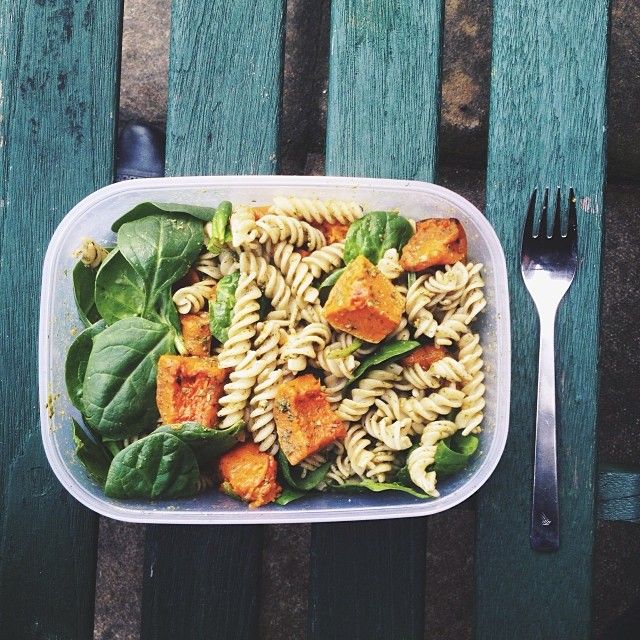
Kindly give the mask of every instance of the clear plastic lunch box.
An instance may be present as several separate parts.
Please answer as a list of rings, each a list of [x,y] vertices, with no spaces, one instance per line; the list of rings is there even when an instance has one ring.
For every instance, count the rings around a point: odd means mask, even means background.
[[[510,324],[506,267],[503,252],[494,230],[476,207],[456,193],[430,183],[395,180],[333,177],[246,176],[164,178],[126,181],[98,190],[81,201],[63,219],[51,239],[44,262],[40,314],[39,345],[39,394],[42,438],[49,464],[64,487],[85,506],[107,517],[134,522],[184,524],[289,523],[377,519],[421,516],[436,513],[457,505],[477,491],[493,472],[502,454],[508,431],[510,388]],[[328,493],[296,501],[286,506],[270,505],[254,510],[214,489],[193,498],[162,501],[118,500],[107,498],[100,487],[89,478],[80,462],[75,458],[71,418],[81,418],[68,399],[64,379],[65,355],[76,334],[83,328],[76,311],[72,287],[73,252],[86,236],[106,245],[115,244],[115,235],[110,228],[114,220],[142,201],[174,202],[214,206],[224,199],[239,203],[267,203],[276,195],[329,199],[356,199],[366,210],[397,209],[408,218],[455,217],[463,223],[468,237],[469,260],[484,263],[485,292],[488,304],[473,328],[480,332],[485,360],[486,407],[479,449],[467,470],[438,481],[439,498],[422,500],[397,491],[360,494]]]

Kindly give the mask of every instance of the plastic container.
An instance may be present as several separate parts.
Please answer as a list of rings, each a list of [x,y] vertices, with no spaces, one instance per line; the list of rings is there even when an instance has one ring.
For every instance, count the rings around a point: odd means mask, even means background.
[[[39,343],[39,392],[42,436],[47,458],[58,479],[73,496],[89,508],[108,517],[131,522],[199,524],[312,522],[410,517],[436,513],[455,506],[473,494],[491,475],[502,455],[508,431],[510,387],[510,326],[507,279],[504,255],[495,232],[480,212],[464,198],[446,189],[429,183],[378,179],[323,177],[222,176],[149,179],[121,182],[94,192],[74,207],[60,223],[49,244],[44,263],[41,300]],[[90,479],[75,456],[70,417],[80,417],[67,398],[64,380],[64,363],[67,350],[77,331],[82,329],[73,298],[71,274],[75,261],[72,255],[84,236],[106,244],[115,244],[115,236],[110,229],[112,222],[124,212],[143,201],[179,202],[214,206],[223,199],[244,203],[266,203],[277,195],[357,200],[368,210],[399,209],[403,215],[419,219],[428,216],[456,217],[463,223],[468,237],[469,260],[483,262],[488,306],[474,326],[480,331],[484,353],[486,380],[486,409],[479,451],[465,472],[438,481],[439,498],[423,500],[398,492],[359,494],[329,494],[297,501],[285,506],[271,505],[255,510],[214,490],[194,498],[153,502],[132,500],[123,501],[107,498],[99,486]]]

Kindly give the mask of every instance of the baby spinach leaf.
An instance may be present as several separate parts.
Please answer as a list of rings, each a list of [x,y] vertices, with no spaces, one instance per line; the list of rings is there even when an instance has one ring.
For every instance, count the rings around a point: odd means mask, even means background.
[[[288,487],[284,487],[279,497],[275,501],[276,504],[283,506],[287,505],[291,502],[299,499],[309,495],[308,492],[290,488]]]
[[[84,325],[88,326],[96,322],[101,318],[95,304],[95,283],[97,270],[86,266],[80,261],[75,266],[72,273],[73,287],[74,296],[79,316]]]
[[[121,440],[154,427],[158,414],[155,399],[157,362],[161,354],[174,353],[174,332],[167,326],[141,318],[126,318],[111,325],[95,337],[87,365],[82,392],[82,397],[87,423],[99,432],[103,439]]]
[[[223,201],[217,207],[211,220],[212,224],[212,231],[210,239],[207,245],[207,250],[215,256],[219,255],[225,244],[232,240],[229,221],[232,213],[232,204],[228,201]]]
[[[187,422],[169,425],[163,425],[157,428],[153,433],[170,433],[186,443],[192,450],[195,455],[201,470],[206,472],[220,455],[233,447],[237,441],[237,436],[244,427],[244,422],[240,421],[234,425],[225,429],[208,428],[196,422]]]
[[[153,308],[157,296],[167,289],[176,281],[184,275],[199,254],[203,241],[203,227],[200,222],[184,214],[174,214],[170,216],[153,215],[123,224],[118,231],[118,246],[122,255],[143,280],[146,297],[145,312]]]
[[[324,304],[328,297],[330,291],[333,287],[344,271],[346,267],[342,267],[334,271],[330,274],[322,281],[318,287],[320,298],[321,303]]]
[[[235,304],[235,295],[240,275],[239,271],[236,271],[224,277],[218,282],[216,289],[216,299],[209,305],[210,327],[211,333],[220,343],[224,344],[228,338],[228,330],[231,324],[232,318],[233,308]]]
[[[141,315],[144,311],[146,298],[143,281],[117,248],[112,251],[99,268],[96,276],[95,287],[95,303],[98,311],[108,324],[112,324],[121,319]]]
[[[123,224],[149,216],[158,215],[170,215],[176,213],[186,214],[196,219],[206,222],[211,220],[215,212],[215,208],[195,205],[172,203],[144,202],[137,205],[115,221],[112,225],[112,231],[117,232]]]
[[[76,421],[72,418],[73,428],[73,439],[76,447],[75,451],[76,455],[85,468],[87,472],[100,486],[104,487],[110,465],[113,457],[105,446],[101,443],[94,441]]]
[[[477,437],[471,434],[464,436],[460,432],[449,438],[438,443],[434,457],[433,470],[442,475],[448,475],[453,474],[463,469],[467,466],[470,457],[474,454],[477,449],[479,441]]]
[[[302,491],[309,491],[317,487],[325,478],[331,466],[330,461],[322,465],[315,470],[307,474],[304,478],[298,477],[294,477],[294,471],[286,457],[281,450],[277,453],[278,461],[278,466],[282,474],[284,481],[289,487]]]
[[[112,462],[106,479],[105,490],[106,495],[113,498],[145,498],[149,499],[187,497],[195,495],[197,491],[199,470],[196,458],[189,446],[170,433],[154,433],[131,444],[116,455]]]
[[[401,216],[397,212],[381,211],[374,211],[368,213],[351,224],[346,236],[343,259],[346,265],[360,255],[363,255],[376,265],[387,249],[395,248],[400,252],[413,234],[413,230],[409,221]]]
[[[82,400],[82,390],[89,356],[93,346],[93,338],[107,327],[105,320],[100,320],[95,324],[91,325],[79,334],[69,348],[65,362],[65,382],[70,401],[79,411],[84,412],[84,408]]]
[[[360,378],[370,369],[378,366],[382,364],[388,364],[411,352],[420,346],[419,342],[411,340],[397,340],[383,345],[380,349],[369,356],[354,370],[352,377],[346,388],[347,388]]]
[[[425,499],[431,497],[424,493],[412,488],[395,482],[389,483],[380,483],[367,479],[356,481],[348,481],[341,485],[334,485],[331,490],[349,492],[349,491],[360,492],[367,491],[378,492],[390,490],[404,492],[419,498]]]

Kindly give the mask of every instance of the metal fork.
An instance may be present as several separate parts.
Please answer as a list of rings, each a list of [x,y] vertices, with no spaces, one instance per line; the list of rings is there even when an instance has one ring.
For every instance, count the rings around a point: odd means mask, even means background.
[[[539,230],[534,231],[537,189],[532,192],[523,232],[521,254],[521,270],[524,282],[536,306],[540,321],[540,335],[537,400],[535,453],[530,538],[531,547],[536,551],[553,551],[559,549],[559,516],[556,438],[556,406],[554,334],[556,313],[559,303],[569,288],[575,276],[577,264],[577,234],[576,201],[573,187],[569,192],[567,230],[562,232],[562,203],[560,187],[556,193],[553,226],[550,234],[547,226],[549,194],[548,187],[544,194]]]

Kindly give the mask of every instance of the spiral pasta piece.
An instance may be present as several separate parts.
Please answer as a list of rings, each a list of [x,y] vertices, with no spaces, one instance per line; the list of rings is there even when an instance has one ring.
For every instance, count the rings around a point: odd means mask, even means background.
[[[368,465],[372,462],[374,455],[367,447],[371,444],[371,440],[367,439],[367,434],[363,427],[356,423],[350,426],[347,431],[344,441],[345,448],[352,468],[355,473],[362,477],[365,475]]]
[[[326,222],[344,224],[349,224],[363,215],[363,208],[355,202],[349,201],[326,200],[292,197],[275,197],[270,212],[279,215],[295,217],[315,224]]]
[[[80,247],[73,253],[73,257],[81,261],[85,267],[94,269],[98,268],[107,256],[108,252],[102,245],[91,239],[87,238],[83,238]]]
[[[315,364],[324,371],[339,377],[350,378],[352,373],[359,365],[359,361],[355,359],[353,353],[342,357],[335,357],[336,352],[349,347],[353,342],[354,337],[348,334],[340,333],[338,340],[327,345],[321,350],[317,352]]]
[[[404,270],[399,261],[399,256],[398,252],[395,248],[387,249],[379,261],[377,265],[378,270],[389,280],[394,280],[404,273]]]
[[[342,402],[343,398],[342,393],[350,379],[332,375],[325,376],[323,381],[324,385],[324,390],[327,397],[327,401],[331,404],[332,409],[336,410],[338,405]]]
[[[413,450],[407,458],[407,466],[411,480],[429,496],[436,497],[440,495],[436,488],[436,471],[426,471],[435,461],[435,454],[437,447],[437,442],[454,434],[457,430],[455,423],[445,420],[431,422],[427,425],[422,433],[420,446]]]
[[[209,252],[205,252],[198,257],[192,266],[194,270],[204,275],[207,279],[220,280],[223,275],[221,271],[218,257]]]
[[[307,359],[314,359],[318,351],[324,348],[331,336],[331,332],[328,326],[323,323],[311,323],[298,332],[290,336],[286,344],[282,349],[282,358],[286,363],[288,369],[292,372],[299,372],[305,369],[307,365]]]
[[[232,426],[244,418],[245,412],[249,397],[259,375],[264,368],[264,364],[257,359],[255,351],[249,350],[236,368],[229,376],[229,381],[224,387],[225,394],[219,400],[218,418],[222,418],[220,428],[224,429]]]
[[[400,467],[399,460],[397,453],[383,443],[377,443],[372,450],[373,455],[372,459],[367,466],[366,477],[371,478],[380,483],[389,482],[394,475],[396,474]]]
[[[365,431],[374,438],[380,441],[390,449],[394,451],[404,450],[410,448],[412,444],[408,434],[411,430],[412,421],[409,417],[394,421],[377,411],[373,410],[367,414],[363,424]]]
[[[441,386],[443,380],[451,382],[468,382],[471,378],[464,364],[448,356],[434,363],[426,370],[418,364],[416,364],[403,370],[403,376],[415,389],[422,390],[429,388],[437,388]]]
[[[259,287],[263,288],[265,296],[270,299],[274,308],[289,311],[295,303],[292,303],[292,292],[286,282],[284,277],[277,268],[267,262],[265,258],[258,256],[252,252],[243,252],[240,257],[240,269],[242,273],[249,273],[254,274],[256,283]]]
[[[469,271],[462,263],[458,262],[453,265],[446,265],[444,270],[439,270],[424,280],[423,286],[430,298],[429,307],[431,308],[438,307],[444,309],[448,309],[457,306],[469,280]]]
[[[298,247],[305,246],[308,250],[313,251],[321,247],[325,246],[326,242],[323,234],[318,230],[306,222],[291,217],[269,214],[260,218],[255,224],[257,228],[256,236],[261,244],[268,242],[275,244],[279,242],[286,241]]]
[[[368,376],[360,380],[356,388],[352,390],[350,398],[344,398],[338,407],[337,414],[342,420],[350,422],[357,422],[364,416],[374,403],[377,398],[383,395],[386,390],[392,388],[394,382],[399,379],[402,369],[399,365],[391,364],[385,368],[372,371]]]
[[[179,313],[182,314],[196,313],[202,310],[206,305],[216,287],[216,280],[210,279],[206,279],[189,286],[178,289],[171,298],[176,306]]]
[[[462,310],[452,310],[447,313],[440,324],[437,325],[435,332],[435,345],[447,346],[460,340],[461,336],[469,331],[466,321],[468,314]]]
[[[231,325],[228,331],[228,338],[218,356],[220,367],[225,368],[237,367],[250,349],[251,342],[256,332],[256,325],[260,318],[259,314],[260,306],[258,301],[261,296],[260,290],[255,283],[256,275],[245,272],[241,272],[236,291],[236,301],[234,306]]]
[[[423,275],[418,278],[407,291],[405,305],[408,321],[415,329],[415,338],[424,335],[431,338],[435,336],[438,324],[433,315],[428,309],[430,298],[423,285],[427,276]]]
[[[446,387],[423,398],[408,398],[404,404],[404,409],[413,422],[413,427],[416,432],[421,432],[420,425],[424,425],[437,419],[438,415],[446,415],[453,409],[461,407],[465,395],[463,391],[450,387]]]
[[[374,403],[378,414],[387,418],[391,421],[400,421],[408,417],[403,405],[406,398],[399,396],[394,389],[389,389],[383,393],[380,397],[376,399]]]
[[[319,292],[312,284],[314,278],[303,258],[299,253],[295,251],[294,247],[286,242],[280,242],[275,245],[273,252],[273,262],[283,275],[286,283],[291,289],[294,296],[300,300],[299,304],[312,303],[318,300]]]
[[[343,263],[344,243],[340,242],[331,244],[316,250],[309,255],[303,258],[302,262],[308,267],[314,278],[320,278],[324,273],[328,273],[340,267]]]
[[[339,453],[327,474],[325,481],[330,484],[338,485],[342,485],[350,479],[354,477],[355,473],[348,454],[345,447],[342,453]]]
[[[480,271],[483,265],[479,264],[473,265],[468,265],[470,278],[464,290],[460,303],[460,312],[465,315],[464,321],[468,326],[485,307],[487,303],[483,292],[484,284]]]
[[[249,207],[241,205],[234,209],[230,218],[230,225],[233,247],[252,249],[255,242],[258,236],[259,231],[256,224],[255,215]]]
[[[482,348],[479,343],[479,336],[475,334],[464,334],[459,343],[460,349],[459,353],[460,361],[465,367],[471,378],[469,382],[461,389],[465,396],[462,402],[461,408],[456,417],[456,424],[465,436],[480,429],[483,418],[485,385],[483,384],[484,374],[482,370],[483,362],[481,358]]]

